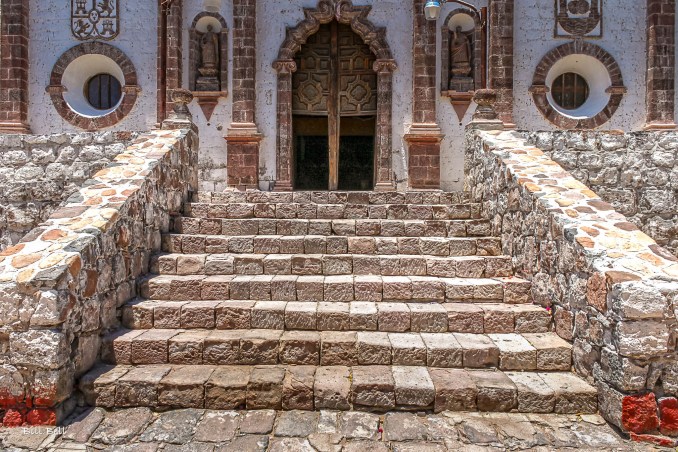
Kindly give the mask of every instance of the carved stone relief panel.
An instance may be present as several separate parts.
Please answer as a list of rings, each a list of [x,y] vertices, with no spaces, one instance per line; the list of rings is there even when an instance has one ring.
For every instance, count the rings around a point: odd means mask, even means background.
[[[93,39],[102,40],[112,40],[119,34],[119,21],[118,0],[71,0],[71,27],[73,35],[80,40],[89,40]]]
[[[555,37],[559,37],[570,38],[575,37],[598,38],[603,36],[603,0],[555,0],[555,16],[556,20],[555,29]]]

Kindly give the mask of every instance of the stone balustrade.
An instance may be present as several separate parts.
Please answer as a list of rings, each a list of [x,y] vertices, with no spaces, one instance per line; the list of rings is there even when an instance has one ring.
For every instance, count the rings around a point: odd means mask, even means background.
[[[18,244],[0,252],[0,407],[5,425],[36,424],[54,424],[71,410],[75,401],[73,395],[74,381],[95,363],[100,347],[101,335],[119,327],[118,308],[135,295],[137,278],[147,272],[151,254],[161,248],[161,233],[168,231],[171,213],[180,211],[182,204],[197,186],[198,137],[192,130],[160,130],[141,135],[89,180],[43,223],[33,230]]]
[[[573,343],[574,366],[577,372],[598,385],[601,412],[607,420],[635,434],[655,433],[676,434],[675,416],[671,416],[678,392],[678,369],[676,349],[676,334],[678,307],[678,259],[640,230],[624,216],[541,151],[515,132],[489,132],[469,130],[467,137],[467,186],[473,201],[483,203],[483,213],[491,220],[494,236],[501,236],[505,254],[512,255],[519,275],[532,280],[534,301],[553,310],[557,334]]]

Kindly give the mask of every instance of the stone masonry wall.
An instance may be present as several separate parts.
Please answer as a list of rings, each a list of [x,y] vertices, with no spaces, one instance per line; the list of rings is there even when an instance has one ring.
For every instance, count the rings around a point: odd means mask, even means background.
[[[18,244],[0,252],[0,414],[4,425],[39,424],[54,424],[70,411],[76,398],[72,397],[74,380],[89,369],[97,359],[102,335],[118,328],[117,308],[135,295],[137,279],[148,271],[150,256],[160,248],[161,234],[169,229],[170,213],[179,212],[183,203],[197,186],[197,166],[198,138],[193,131],[161,131],[148,132],[137,138],[105,168],[97,173],[41,226],[35,229]]]
[[[526,133],[527,140],[536,145],[567,170],[576,178],[596,192],[601,198],[611,204],[658,243],[678,256],[678,132],[608,133],[604,132],[559,131]]]
[[[0,251],[16,243],[27,233],[46,219],[93,174],[107,165],[119,154],[124,151],[129,141],[137,136],[137,133],[119,132],[98,132],[92,133],[42,135],[0,135]]]
[[[534,300],[553,311],[557,334],[572,342],[575,371],[598,386],[600,412],[612,423],[635,434],[656,433],[657,429],[668,434],[675,434],[675,418],[670,407],[678,404],[678,370],[676,348],[676,331],[678,311],[678,260],[540,150],[526,143],[520,134],[512,132],[469,132],[467,136],[467,187],[474,202],[482,202],[484,214],[493,222],[493,235],[501,236],[505,253],[513,256],[517,273],[531,280]]]

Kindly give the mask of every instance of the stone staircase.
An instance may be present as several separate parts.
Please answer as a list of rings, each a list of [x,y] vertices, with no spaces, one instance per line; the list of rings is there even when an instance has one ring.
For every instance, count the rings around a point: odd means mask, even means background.
[[[163,252],[151,258],[152,273],[139,286],[139,297],[121,307],[122,329],[103,339],[101,364],[80,379],[80,388],[89,404],[107,407],[146,406],[156,408],[201,407],[216,409],[319,409],[520,411],[524,412],[591,413],[597,411],[597,391],[571,372],[572,346],[552,332],[551,313],[531,303],[529,282],[513,276],[510,256],[502,256],[500,240],[490,236],[490,225],[463,193],[419,192],[197,193],[162,241]]]

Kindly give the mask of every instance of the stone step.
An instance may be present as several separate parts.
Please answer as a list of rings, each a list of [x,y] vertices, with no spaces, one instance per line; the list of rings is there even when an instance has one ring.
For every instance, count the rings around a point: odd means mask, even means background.
[[[348,254],[244,254],[225,253],[221,254],[186,254],[170,253],[154,255],[151,261],[151,272],[164,275],[360,275],[407,276],[428,276],[452,278],[475,278],[508,277],[513,276],[512,259],[507,256],[475,256],[453,257],[398,255]]]
[[[218,329],[222,330],[239,329],[268,329],[338,331],[429,332],[492,333],[547,333],[551,328],[551,314],[542,307],[530,304],[512,305],[504,304],[435,303],[315,302],[250,301],[154,301],[138,299],[124,305],[122,312],[123,326],[130,329]]]
[[[460,204],[448,205],[394,204],[371,205],[359,204],[324,204],[302,203],[230,203],[226,204],[206,203],[185,203],[183,215],[196,218],[237,219],[249,219],[253,218],[270,219],[378,219],[405,220],[441,220],[464,219],[477,219],[481,217],[481,204]]]
[[[396,301],[407,302],[420,300],[429,301],[499,302],[511,304],[530,303],[530,282],[519,278],[444,278],[425,276],[357,276],[349,275],[329,276],[265,275],[187,275],[156,275],[145,278],[140,284],[141,297],[151,300],[186,301],[199,300],[249,300],[264,301],[271,300],[294,301]]]
[[[513,333],[476,334],[472,333],[408,333],[357,331],[292,331],[264,329],[217,330],[149,329],[145,330],[120,330],[104,338],[102,346],[102,361],[112,364],[188,364],[243,365],[283,364],[337,366],[344,365],[386,365],[423,366],[447,368],[496,368],[507,371],[544,371],[571,370],[571,345],[553,333],[528,333],[524,335]]]
[[[597,413],[597,390],[570,372],[504,372],[493,370],[477,370],[430,368],[415,366],[334,366],[328,367],[272,365],[252,366],[174,365],[112,366],[102,365],[94,368],[80,379],[79,386],[87,403],[94,406],[111,408],[142,406],[160,410],[170,408],[202,408],[226,410],[238,409],[331,410],[367,409],[371,411],[402,410],[467,411],[579,414]]]
[[[212,192],[199,192],[194,194],[193,201],[204,203],[301,203],[306,204],[310,203],[319,204],[370,204],[374,205],[385,204],[464,204],[470,202],[470,194],[466,192],[444,192],[437,190],[429,191],[387,192],[361,191],[331,191],[266,192],[258,191],[216,193]]]
[[[447,257],[464,256],[498,256],[502,254],[501,239],[492,237],[391,237],[306,235],[296,236],[270,235],[254,235],[234,236],[195,234],[175,234],[169,233],[162,236],[162,248],[164,252],[197,254],[206,253],[256,253],[297,254],[342,254],[353,253],[379,255],[426,255]]]
[[[173,217],[171,228],[172,232],[187,234],[201,234],[235,236],[273,235],[294,236],[314,235],[335,236],[423,237],[485,237],[493,235],[490,221],[481,219],[471,220],[395,220],[361,219],[336,220],[324,219],[224,219],[196,218],[184,216]]]

